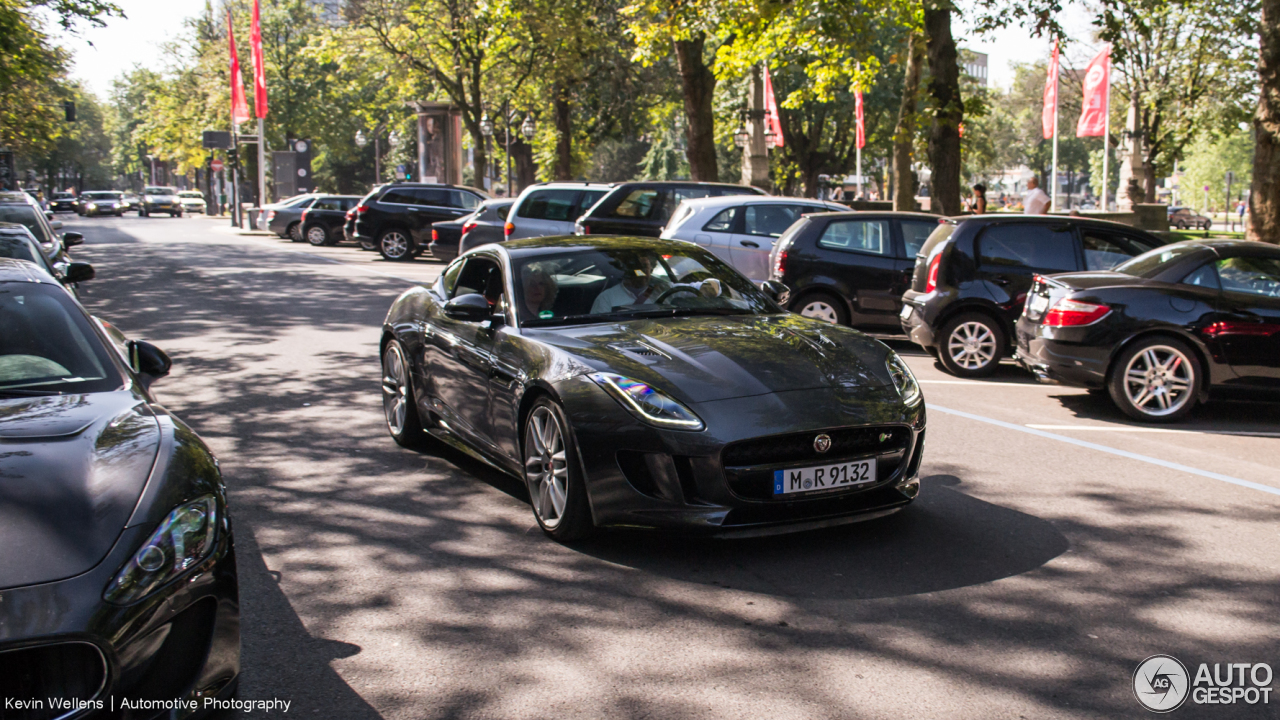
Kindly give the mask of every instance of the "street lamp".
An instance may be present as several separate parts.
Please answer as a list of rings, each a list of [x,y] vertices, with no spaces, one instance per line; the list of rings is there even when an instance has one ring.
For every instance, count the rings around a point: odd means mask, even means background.
[[[532,140],[536,132],[535,122],[531,113],[528,113],[520,128],[521,134],[528,140]]]
[[[492,137],[494,130],[494,125],[487,112],[485,112],[480,122],[480,130],[482,135],[486,137]]]
[[[734,134],[734,141],[737,148],[745,149],[749,140],[749,132],[745,126],[743,123]]]

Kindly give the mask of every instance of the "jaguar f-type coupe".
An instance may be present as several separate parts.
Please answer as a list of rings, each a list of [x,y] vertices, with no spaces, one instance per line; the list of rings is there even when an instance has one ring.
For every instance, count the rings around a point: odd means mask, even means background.
[[[693,243],[625,237],[537,238],[477,248],[454,260],[432,286],[412,288],[394,301],[385,321],[381,343],[384,407],[391,436],[403,445],[419,448],[426,433],[526,482],[536,520],[547,534],[561,541],[579,538],[600,526],[699,530],[723,536],[750,536],[838,524],[891,514],[917,497],[926,419],[921,391],[909,368],[889,347],[857,331],[786,313],[779,304],[786,287],[771,282],[759,287]]]
[[[194,432],[154,401],[148,386],[169,371],[169,357],[149,343],[127,340],[115,327],[93,317],[44,269],[28,261],[0,258],[0,693],[4,720],[48,720],[86,716],[124,718],[183,718],[218,709],[208,701],[231,696],[239,675],[239,613],[237,575],[223,483],[214,456]]]

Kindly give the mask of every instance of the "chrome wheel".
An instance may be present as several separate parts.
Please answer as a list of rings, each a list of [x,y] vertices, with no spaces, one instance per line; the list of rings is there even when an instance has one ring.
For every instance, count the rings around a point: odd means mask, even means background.
[[[953,362],[958,366],[967,370],[976,370],[986,367],[996,358],[997,340],[990,328],[981,322],[969,321],[956,326],[948,339],[948,353]]]
[[[398,260],[407,256],[409,252],[409,240],[401,231],[389,231],[381,237],[380,244],[380,248],[383,255],[389,259]]]
[[[327,243],[327,234],[324,228],[318,225],[314,225],[306,230],[306,238],[309,243],[314,246],[321,246]]]
[[[804,304],[800,312],[802,316],[821,320],[833,324],[838,324],[839,320],[839,316],[836,308],[829,303],[823,300],[813,300]]]
[[[389,429],[393,436],[400,437],[405,433],[410,398],[407,368],[407,364],[398,344],[393,343],[388,346],[383,358],[383,377],[382,382],[384,409]]]
[[[295,242],[302,242],[303,240],[300,223],[294,223],[289,226],[287,233],[290,239]]]
[[[1134,355],[1124,369],[1124,390],[1126,398],[1139,412],[1154,417],[1160,417],[1179,412],[1192,398],[1192,391],[1195,385],[1194,366],[1186,355],[1179,349],[1165,345],[1153,345]]]
[[[525,448],[525,472],[534,510],[543,526],[549,530],[554,530],[563,519],[568,498],[568,469],[563,430],[556,415],[546,406],[536,407],[530,416],[526,429]]]

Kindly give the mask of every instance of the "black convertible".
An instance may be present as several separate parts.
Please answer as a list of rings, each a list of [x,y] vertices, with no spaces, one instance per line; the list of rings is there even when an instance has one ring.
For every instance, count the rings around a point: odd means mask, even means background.
[[[148,385],[169,371],[169,358],[153,346],[124,338],[114,327],[93,317],[45,269],[24,260],[0,259],[0,695],[6,699],[3,718],[124,717],[184,717],[213,709],[205,701],[234,694],[239,671],[239,612],[237,576],[224,488],[216,460],[196,434],[152,399]]]
[[[381,344],[384,404],[390,433],[400,444],[417,448],[427,433],[526,482],[537,522],[554,539],[569,540],[606,526],[685,529],[729,536],[748,536],[844,523],[893,513],[916,498],[925,427],[925,408],[919,387],[907,366],[890,348],[856,331],[787,313],[778,304],[785,287],[767,282],[763,291],[700,247],[676,241],[611,237],[538,238],[477,248],[451,263],[433,286],[410,289],[395,301],[386,317]]]

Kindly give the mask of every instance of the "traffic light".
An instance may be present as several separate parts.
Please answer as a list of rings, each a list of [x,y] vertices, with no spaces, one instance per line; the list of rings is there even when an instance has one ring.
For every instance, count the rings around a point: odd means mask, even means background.
[[[226,164],[228,168],[234,169],[238,168],[239,161],[238,160],[238,152],[235,148],[226,150]]]
[[[76,107],[74,102],[68,101],[63,103],[66,122],[76,122]]]

